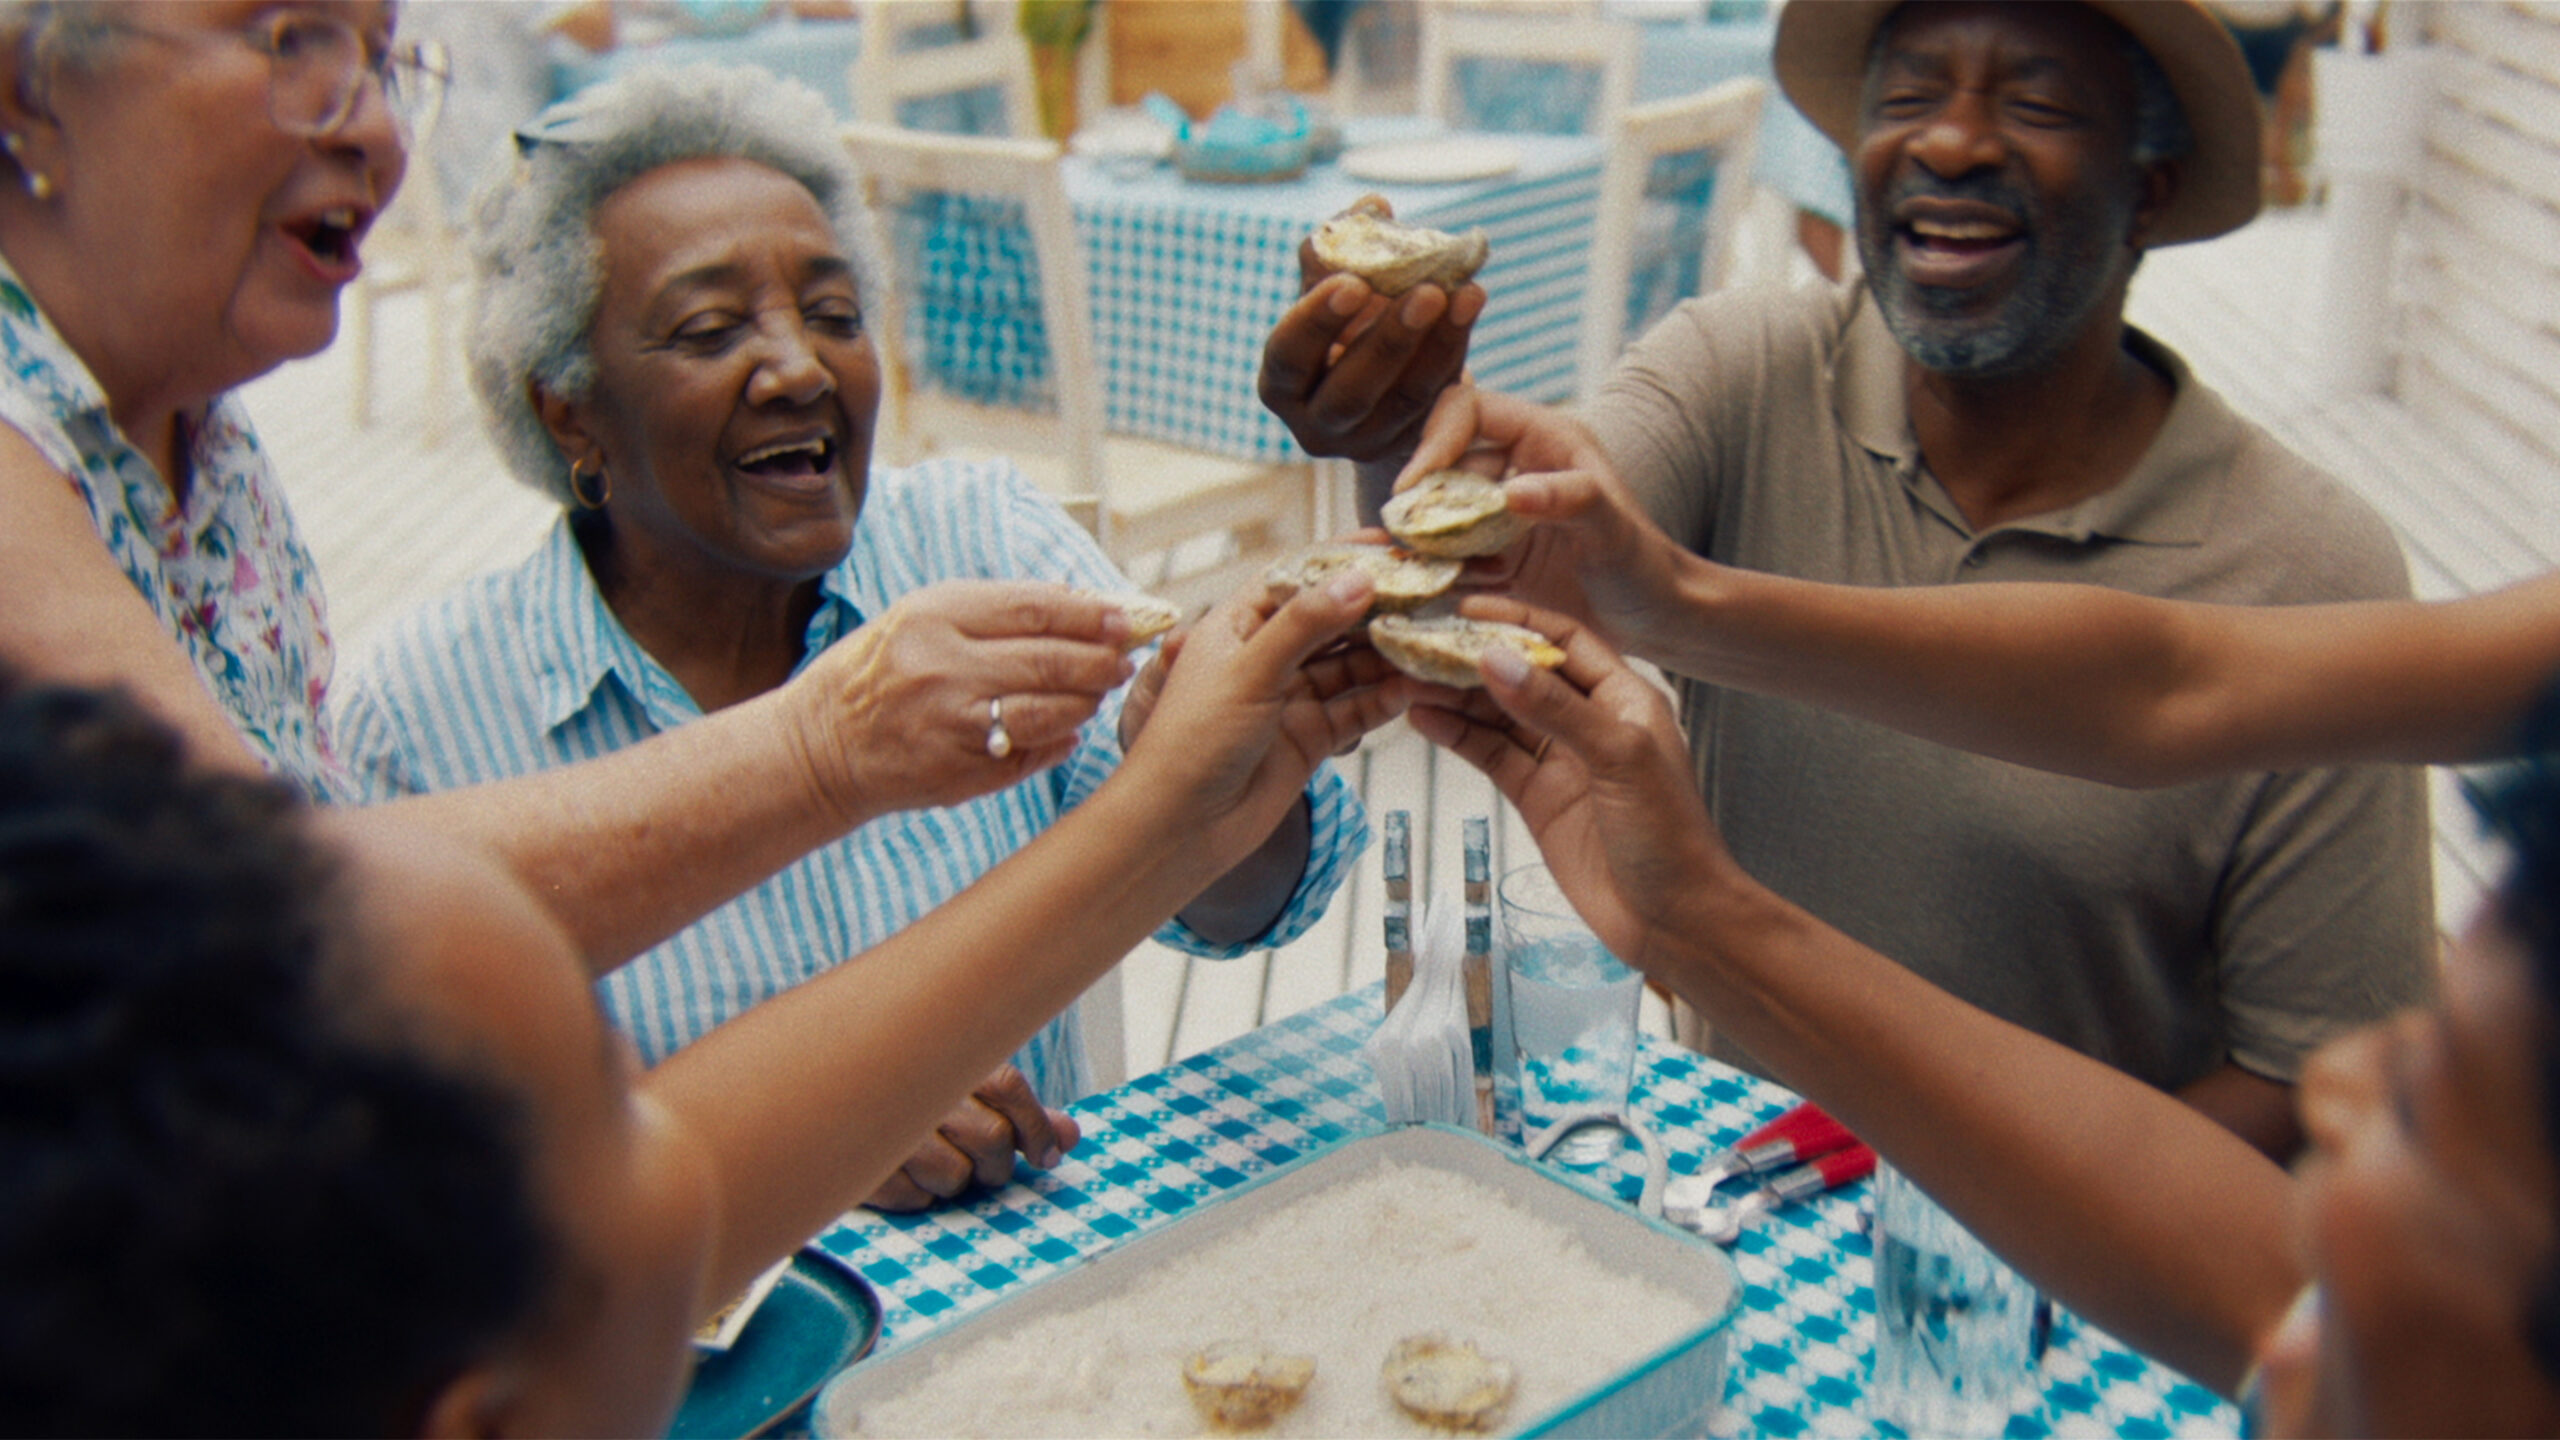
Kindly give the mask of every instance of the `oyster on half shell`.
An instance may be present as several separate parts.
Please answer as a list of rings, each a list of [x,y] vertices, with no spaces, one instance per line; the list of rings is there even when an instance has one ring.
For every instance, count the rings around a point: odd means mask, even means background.
[[[1403,549],[1381,545],[1344,542],[1315,547],[1269,566],[1265,573],[1266,585],[1285,593],[1320,585],[1340,570],[1356,568],[1368,574],[1373,585],[1372,614],[1409,612],[1450,591],[1462,569],[1457,561],[1419,555]]]
[[[1464,285],[1489,257],[1489,239],[1480,228],[1462,236],[1424,227],[1405,225],[1389,217],[1386,201],[1375,195],[1365,197],[1318,228],[1311,239],[1317,258],[1330,269],[1357,274],[1380,295],[1397,296],[1425,282],[1451,289]]]
[[[1463,470],[1442,470],[1424,476],[1386,502],[1381,516],[1384,527],[1406,546],[1422,554],[1458,558],[1496,554],[1517,542],[1529,529],[1528,521],[1509,512],[1500,483]]]
[[[1370,643],[1399,670],[1428,682],[1458,688],[1481,686],[1478,657],[1493,646],[1506,646],[1520,652],[1531,666],[1550,670],[1564,663],[1565,653],[1536,631],[1518,625],[1452,616],[1425,618],[1389,615],[1378,617],[1369,628]]]
[[[1265,1350],[1242,1341],[1228,1340],[1213,1343],[1185,1358],[1181,1374],[1187,1392],[1205,1420],[1221,1430],[1240,1431],[1264,1428],[1298,1404],[1316,1373],[1314,1357]]]
[[[1382,1367],[1382,1380],[1397,1406],[1422,1423],[1447,1431],[1474,1432],[1489,1430],[1499,1422],[1516,1389],[1517,1371],[1509,1362],[1484,1356],[1473,1344],[1432,1334],[1408,1337],[1395,1343]]]

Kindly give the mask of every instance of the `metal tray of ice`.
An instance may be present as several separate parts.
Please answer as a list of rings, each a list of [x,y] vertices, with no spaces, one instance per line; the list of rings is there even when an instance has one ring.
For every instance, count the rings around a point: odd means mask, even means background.
[[[1261,1434],[1432,1433],[1391,1409],[1378,1376],[1389,1334],[1440,1331],[1517,1365],[1520,1387],[1502,1431],[1537,1436],[1689,1436],[1703,1434],[1720,1399],[1740,1280],[1723,1250],[1591,1193],[1470,1130],[1420,1124],[1332,1143],[1160,1229],[1075,1264],[967,1318],[878,1354],[831,1381],[811,1416],[818,1435],[1201,1433],[1178,1376],[1183,1352],[1231,1338],[1320,1357],[1305,1402]]]

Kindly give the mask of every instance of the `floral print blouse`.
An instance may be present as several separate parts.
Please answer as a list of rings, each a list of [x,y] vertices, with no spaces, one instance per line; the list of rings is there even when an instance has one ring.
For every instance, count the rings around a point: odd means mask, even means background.
[[[18,430],[62,473],[85,502],[101,542],[179,645],[261,762],[321,801],[350,798],[354,790],[323,726],[323,701],[333,662],[319,578],[244,410],[234,396],[219,397],[188,434],[193,479],[183,508],[155,466],[114,426],[103,391],[4,261],[0,261],[0,420]]]

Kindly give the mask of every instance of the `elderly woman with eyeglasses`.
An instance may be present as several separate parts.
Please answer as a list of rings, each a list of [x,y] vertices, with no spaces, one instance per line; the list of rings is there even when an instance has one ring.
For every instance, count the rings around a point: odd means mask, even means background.
[[[0,463],[0,660],[45,680],[123,684],[175,725],[208,764],[278,774],[326,800],[356,795],[323,718],[332,661],[318,579],[233,387],[331,341],[339,293],[360,271],[365,233],[401,181],[411,137],[442,92],[438,56],[399,37],[389,3],[59,3],[0,4]],[[1126,676],[1125,621],[1110,605],[1051,586],[920,595],[757,699],[595,766],[411,802],[412,820],[490,851],[549,903],[594,966],[610,969],[803,854],[877,815],[1002,788],[1068,754],[1078,726]],[[951,628],[1006,638],[1008,663],[973,674],[975,694],[907,676],[901,642]],[[989,703],[1011,703],[1009,755],[986,753]]]
[[[395,624],[340,689],[340,733],[357,774],[381,797],[479,784],[602,756],[752,699],[870,630],[905,597],[937,583],[1036,580],[1107,591],[1129,588],[1089,535],[1009,464],[944,459],[896,470],[870,464],[880,368],[864,324],[859,191],[823,101],[760,70],[690,67],[640,70],[559,102],[520,132],[517,161],[477,198],[470,240],[480,284],[470,343],[473,382],[513,471],[564,507],[561,521],[522,566],[478,581]],[[1144,721],[1162,665],[1154,664],[1083,727],[1062,765],[949,807],[887,815],[820,849],[604,980],[606,1006],[652,1064],[742,1011],[879,943],[947,900],[1078,805],[1112,772]],[[1287,941],[1316,919],[1367,837],[1358,802],[1327,768],[1264,845],[1170,921],[1158,938],[1190,952],[1223,957]],[[1058,1108],[1092,1089],[1072,1006],[957,1112],[874,1203],[908,1208],[1011,1176],[1012,1157],[1076,1132]],[[953,630],[897,647],[914,681],[990,695],[1010,642]],[[1005,692],[987,733],[999,745],[1052,702]]]

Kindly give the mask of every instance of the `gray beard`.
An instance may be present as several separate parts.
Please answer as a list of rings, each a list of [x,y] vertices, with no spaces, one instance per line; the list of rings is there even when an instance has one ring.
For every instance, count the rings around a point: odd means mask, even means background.
[[[2091,226],[2061,230],[2039,224],[2033,232],[2021,286],[1984,319],[1948,312],[1964,300],[1909,281],[1895,261],[1891,226],[1861,222],[1857,228],[1858,248],[1871,293],[1891,333],[1911,357],[1930,372],[1973,378],[1992,378],[2031,373],[2049,364],[2065,350],[2115,282],[2119,261],[2103,237],[2123,234],[2132,212],[2130,196]]]

